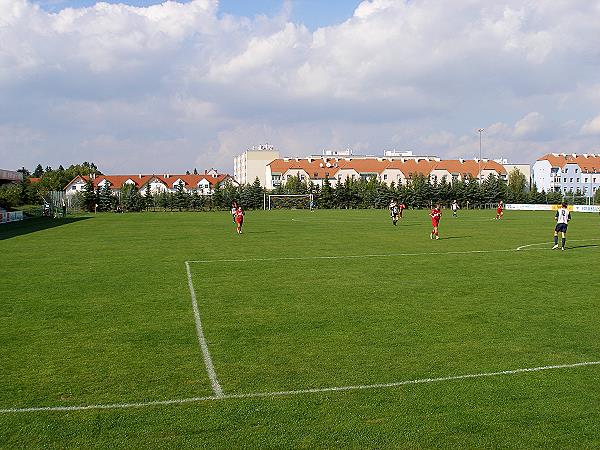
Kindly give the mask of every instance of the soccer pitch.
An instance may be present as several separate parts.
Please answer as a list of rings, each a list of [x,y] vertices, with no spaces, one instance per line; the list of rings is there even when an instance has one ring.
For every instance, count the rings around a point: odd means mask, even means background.
[[[0,447],[113,448],[165,447],[188,448],[301,448],[528,447],[587,448],[600,446],[600,315],[598,264],[600,245],[600,219],[594,214],[573,214],[565,252],[552,250],[553,213],[507,211],[504,220],[494,221],[495,211],[460,211],[457,219],[445,210],[440,227],[441,241],[431,241],[427,211],[408,210],[395,228],[384,210],[247,212],[243,235],[237,235],[229,213],[175,213],[111,214],[52,221],[32,221],[0,228],[2,294],[0,309]]]

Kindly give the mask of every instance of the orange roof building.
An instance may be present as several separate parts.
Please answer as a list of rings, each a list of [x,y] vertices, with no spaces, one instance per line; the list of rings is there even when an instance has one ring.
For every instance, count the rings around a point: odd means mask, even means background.
[[[355,158],[351,157],[333,158],[324,157],[320,158],[292,158],[276,159],[267,165],[267,188],[272,189],[284,183],[291,177],[298,177],[302,181],[311,182],[320,186],[325,179],[330,179],[332,183],[343,182],[347,179],[369,179],[373,177],[389,185],[392,181],[395,185],[406,184],[415,174],[419,173],[429,177],[432,182],[441,180],[445,177],[448,182],[455,180],[465,180],[472,177],[477,179],[481,172],[481,178],[485,179],[490,173],[506,179],[507,171],[502,165],[494,161],[482,160],[480,164],[479,160],[440,160],[436,158],[411,158],[404,159],[380,157],[367,158],[363,157]]]
[[[600,186],[600,154],[580,154],[550,153],[539,158],[533,165],[533,180],[538,190],[548,192],[559,192],[563,194],[574,193],[578,193],[587,197],[593,197]]]
[[[173,175],[169,174],[157,175],[103,175],[77,176],[65,186],[65,193],[70,196],[82,191],[87,181],[91,178],[95,190],[103,187],[108,184],[109,188],[116,193],[120,191],[125,185],[132,185],[136,187],[143,196],[149,188],[152,194],[156,194],[162,192],[176,192],[178,185],[182,185],[185,192],[195,192],[201,195],[211,195],[214,191],[215,186],[229,181],[234,184],[237,184],[229,174],[219,174],[214,169],[203,174],[183,175]]]

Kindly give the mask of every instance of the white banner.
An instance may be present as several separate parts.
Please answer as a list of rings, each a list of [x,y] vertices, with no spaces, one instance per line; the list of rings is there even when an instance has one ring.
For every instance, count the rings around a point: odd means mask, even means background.
[[[545,204],[506,204],[505,207],[506,210],[531,211],[554,211],[558,209],[562,205],[555,204],[551,205]],[[600,213],[600,205],[569,205],[568,207],[569,211],[578,212],[583,212]]]
[[[0,223],[6,223],[23,220],[23,212],[21,211],[9,212],[3,211],[5,210],[0,210]]]
[[[553,210],[555,205],[541,204],[506,204],[505,207],[506,210],[532,211],[543,211],[541,210],[549,211]]]

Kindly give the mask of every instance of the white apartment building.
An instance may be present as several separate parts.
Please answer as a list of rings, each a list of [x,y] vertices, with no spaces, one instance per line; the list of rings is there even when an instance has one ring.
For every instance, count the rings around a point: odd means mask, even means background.
[[[578,193],[586,197],[593,197],[600,186],[600,154],[579,154],[551,153],[543,156],[537,160],[533,166],[533,181],[539,191],[552,192],[559,192],[563,194],[571,193]]]
[[[234,179],[240,184],[252,184],[258,176],[262,187],[267,186],[266,169],[267,165],[274,160],[279,158],[279,151],[269,144],[263,144],[258,146],[254,146],[234,158]]]

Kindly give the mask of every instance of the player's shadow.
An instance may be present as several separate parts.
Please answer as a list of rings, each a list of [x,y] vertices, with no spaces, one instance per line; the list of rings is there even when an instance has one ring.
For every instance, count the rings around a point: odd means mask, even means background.
[[[42,217],[36,218],[25,219],[21,221],[13,222],[0,225],[0,240],[4,240],[16,237],[18,236],[65,225],[83,220],[89,219],[89,217],[79,217],[59,218]]]
[[[470,238],[473,236],[469,235],[467,236],[450,236],[442,238],[445,240],[452,239],[461,239]]]
[[[584,245],[579,245],[569,246],[566,248],[573,249],[584,248],[593,247],[597,247],[600,245],[596,244],[588,244]]]

